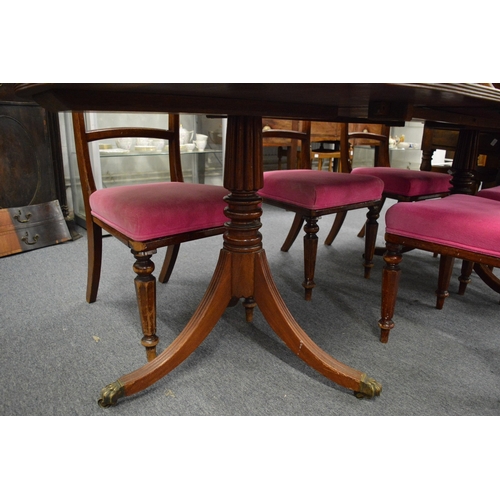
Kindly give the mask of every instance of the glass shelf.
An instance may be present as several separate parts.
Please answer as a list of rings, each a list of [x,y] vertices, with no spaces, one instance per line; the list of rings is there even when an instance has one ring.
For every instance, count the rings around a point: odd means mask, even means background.
[[[168,156],[169,152],[167,151],[128,151],[124,150],[121,152],[114,150],[109,150],[109,153],[105,148],[99,151],[100,158],[106,158],[121,157],[119,158],[128,157],[155,156]],[[214,153],[222,153],[222,149],[206,149],[202,151],[197,150],[191,151],[181,151],[181,155],[205,154]]]
[[[168,140],[162,150],[138,149],[137,144],[129,150],[119,148],[114,139],[103,139],[92,145],[90,152],[97,189],[142,183],[170,181]],[[225,120],[201,115],[188,115],[180,114],[180,121],[183,128],[194,134],[202,133],[208,137],[208,143],[205,150],[186,151],[185,145],[181,146],[181,165],[184,182],[218,185],[222,185],[223,177]],[[86,121],[88,129],[98,129],[110,127],[157,128],[168,129],[168,113],[102,113],[86,113]],[[76,222],[85,228],[85,214],[78,172],[70,113],[64,113],[63,119],[66,138],[66,152],[71,188],[71,206]]]

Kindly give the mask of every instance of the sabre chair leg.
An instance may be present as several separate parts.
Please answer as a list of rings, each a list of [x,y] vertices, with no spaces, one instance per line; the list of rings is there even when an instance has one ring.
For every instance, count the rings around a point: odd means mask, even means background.
[[[159,275],[158,281],[162,283],[167,283],[169,280],[176,262],[180,247],[180,244],[173,245],[168,245],[166,254],[161,271]]]
[[[371,270],[373,266],[373,259],[375,252],[375,247],[378,228],[378,222],[380,207],[376,205],[370,207],[367,214],[367,221],[365,225],[366,229],[365,247],[364,256],[364,276],[367,280],[370,276]]]
[[[296,213],[291,227],[287,236],[281,248],[281,251],[286,252],[290,249],[301,230],[305,220],[305,217],[297,213]]]
[[[339,212],[335,215],[335,219],[328,235],[325,241],[325,245],[331,245],[335,239],[339,232],[345,220],[348,211],[342,211],[344,212]]]
[[[90,220],[87,224],[89,227],[87,232],[88,252],[88,266],[87,285],[86,298],[87,302],[92,303],[96,301],[100,279],[102,258],[102,228]]]

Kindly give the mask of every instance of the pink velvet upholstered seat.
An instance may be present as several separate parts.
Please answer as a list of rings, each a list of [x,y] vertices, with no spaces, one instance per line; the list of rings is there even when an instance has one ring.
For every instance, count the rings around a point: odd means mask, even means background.
[[[367,132],[352,132],[342,137],[341,148],[351,151],[356,141],[369,141],[365,143],[375,148],[375,166],[357,167],[352,169],[352,162],[349,157],[345,162],[347,169],[353,176],[368,175],[376,177],[384,182],[382,206],[387,198],[402,202],[411,202],[434,198],[441,198],[450,194],[452,175],[444,173],[396,168],[390,168],[389,141],[390,130],[389,126],[382,126],[382,133],[378,134]],[[339,213],[324,244],[330,245],[334,240],[345,218],[345,214]],[[357,236],[363,237],[364,233],[363,227]]]
[[[498,202],[499,200],[500,202],[500,186],[496,186],[494,187],[480,190],[476,195],[477,196],[494,200]]]
[[[143,336],[141,342],[145,348],[148,362],[156,357],[156,347],[159,341],[156,331],[156,287],[155,266],[152,258],[159,249],[167,248],[158,280],[163,283],[167,283],[174,268],[181,244],[195,240],[223,234],[227,219],[224,213],[226,205],[224,198],[229,192],[221,186],[184,183],[180,151],[180,118],[178,114],[168,114],[168,128],[148,128],[124,127],[100,129],[88,129],[83,112],[74,112],[72,116],[77,160],[81,184],[87,232],[88,258],[87,283],[87,302],[96,302],[101,275],[103,244],[103,229],[123,243],[134,256],[133,270],[137,274],[134,282]],[[163,165],[170,182],[148,183],[98,189],[94,177],[89,145],[103,140],[110,141],[121,137],[133,137],[168,141],[168,156],[157,157],[158,166]],[[134,157],[134,161],[141,162],[140,155]]]
[[[452,178],[450,174],[415,170],[399,169],[387,167],[360,167],[352,169],[351,174],[360,175],[369,175],[376,176],[384,182],[384,195],[390,198],[396,195],[411,198],[426,196],[431,196],[449,191],[451,187],[450,182]]]
[[[306,300],[310,300],[314,284],[314,273],[317,250],[318,219],[322,216],[364,207],[368,208],[367,219],[367,234],[364,257],[365,275],[368,279],[372,265],[378,224],[377,222],[384,183],[373,176],[354,176],[347,174],[305,169],[270,171],[264,173],[264,186],[258,193],[266,202],[296,213],[295,218],[288,236],[281,249],[287,252],[303,226],[305,232],[304,239],[304,287]]]
[[[224,187],[199,184],[190,184],[182,182],[165,182],[160,183],[114,187],[95,191],[90,197],[90,202],[92,214],[104,222],[129,238],[138,241],[146,241],[158,238],[221,226],[229,220],[224,213],[224,209],[227,205],[223,198],[229,193]]]
[[[416,203],[399,203],[389,208],[386,213],[386,233],[417,239],[479,253],[500,257],[500,206],[497,201],[470,195],[455,194],[444,198],[431,200],[426,200]]]
[[[389,208],[386,213],[386,252],[384,256],[385,266],[383,271],[381,317],[379,321],[382,342],[387,343],[390,331],[395,327],[393,320],[402,259],[403,248],[407,246],[439,254],[440,260],[436,308],[441,309],[447,296],[454,261],[457,257],[463,261],[459,295],[466,291],[462,285],[467,282],[474,263],[476,271],[484,276],[488,275],[488,268],[500,267],[500,205],[498,201],[478,196],[453,194],[445,198],[419,201],[414,203],[398,203]]]
[[[335,173],[302,169],[303,170],[272,171],[264,173],[264,185],[258,194],[267,200],[272,199],[312,210],[328,209],[356,203],[361,203],[380,199],[384,184],[377,179],[370,176],[353,177],[349,174]]]

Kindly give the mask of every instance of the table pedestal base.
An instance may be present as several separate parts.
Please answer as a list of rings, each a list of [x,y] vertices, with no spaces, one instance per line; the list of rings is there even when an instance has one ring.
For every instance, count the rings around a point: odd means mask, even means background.
[[[205,295],[190,321],[173,343],[153,360],[137,370],[108,385],[102,390],[99,404],[104,407],[115,405],[120,397],[133,395],[147,388],[162,378],[187,358],[201,343],[206,338],[233,298],[232,281],[232,273],[233,255],[223,248],[214,275]],[[341,363],[318,347],[297,323],[285,305],[273,281],[264,250],[258,252],[251,254],[254,267],[254,290],[253,299],[267,321],[276,333],[294,353],[324,376],[345,388],[353,390],[357,397],[371,397],[381,394],[381,384],[361,372]]]
[[[262,245],[262,237],[259,231],[261,226],[262,200],[257,194],[263,183],[262,162],[262,119],[257,117],[230,116],[228,120],[227,135],[226,164],[223,184],[231,193],[226,198],[227,206],[225,212],[229,219],[224,236],[224,243],[215,272],[203,299],[189,322],[176,339],[161,354],[141,368],[123,377],[103,389],[99,404],[104,407],[116,404],[120,397],[133,395],[154,384],[186,359],[205,339],[229,305],[234,305],[236,300],[244,299],[247,319],[251,320],[254,306],[258,306],[267,322],[289,348],[309,365],[332,381],[355,392],[358,397],[371,397],[381,394],[381,385],[365,374],[339,362],[317,346],[297,323],[285,305],[274,283]]]

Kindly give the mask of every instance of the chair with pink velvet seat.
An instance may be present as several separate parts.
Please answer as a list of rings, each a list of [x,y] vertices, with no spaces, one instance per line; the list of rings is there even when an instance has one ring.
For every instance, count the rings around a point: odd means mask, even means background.
[[[303,225],[305,233],[303,240],[304,246],[304,278],[305,300],[311,300],[313,289],[315,285],[314,278],[317,250],[318,219],[325,215],[361,208],[368,208],[367,217],[367,233],[364,256],[365,275],[368,279],[372,265],[378,226],[378,220],[383,187],[383,182],[372,176],[355,176],[345,173],[311,170],[310,156],[303,153],[300,157],[301,164],[299,169],[264,172],[264,186],[258,193],[264,202],[295,213],[294,221],[281,250],[287,252],[295,240]],[[308,151],[310,140],[310,122],[302,122],[303,126],[301,130],[288,132],[271,130],[263,132],[264,138],[276,133],[280,137],[285,137],[302,141],[301,151]]]
[[[341,137],[341,150],[351,151],[356,142],[360,140],[376,148],[375,167],[360,167],[352,168],[351,154],[346,155],[346,171],[356,175],[370,175],[381,179],[384,183],[382,206],[387,198],[396,200],[400,202],[410,202],[433,198],[439,198],[449,195],[451,186],[450,182],[452,178],[450,174],[444,173],[392,168],[390,167],[389,146],[390,126],[382,126],[380,134],[371,133],[366,131],[351,132]],[[337,216],[324,244],[331,245],[342,225],[347,212],[341,212]],[[364,236],[364,228],[358,236]]]
[[[168,247],[162,270],[159,279],[163,283],[167,282],[173,269],[181,243],[224,233],[224,224],[228,220],[224,213],[226,203],[223,198],[228,192],[224,187],[183,182],[180,155],[179,126],[179,115],[169,114],[169,129],[149,128],[112,128],[87,131],[84,114],[74,112],[73,118],[76,152],[85,208],[88,245],[88,268],[86,300],[90,303],[95,302],[100,281],[102,254],[102,229],[106,231],[130,248],[136,260],[133,267],[136,274],[135,285],[143,333],[142,343],[146,350],[148,362],[155,358],[158,341],[156,334],[156,280],[152,273],[155,267],[150,257],[161,247]],[[137,137],[163,139],[169,141],[169,160],[170,182],[162,182],[121,186],[97,189],[93,175],[88,143],[100,140],[121,137]]]
[[[493,187],[479,190],[476,194],[476,196],[477,196],[494,200],[500,202],[500,186],[497,186]]]
[[[459,292],[457,292],[461,295],[465,294],[466,288],[471,281],[472,270],[474,270],[488,286],[498,293],[500,293],[500,277],[495,272],[495,268],[492,266],[486,266],[479,263],[475,263],[465,260],[464,260],[462,264],[461,274],[459,278],[460,283]],[[476,196],[487,199],[489,199],[500,202],[500,186],[496,186],[490,188],[482,189],[477,192]]]
[[[453,194],[444,198],[421,201],[417,203],[397,203],[388,209],[385,216],[386,228],[385,238],[386,242],[385,264],[383,272],[381,316],[379,323],[382,342],[387,342],[391,330],[394,326],[393,318],[401,269],[402,251],[405,246],[440,254],[440,262],[438,282],[436,308],[441,310],[445,300],[449,295],[448,291],[454,260],[458,258],[482,266],[500,267],[500,205],[497,201],[483,197],[459,194]]]

